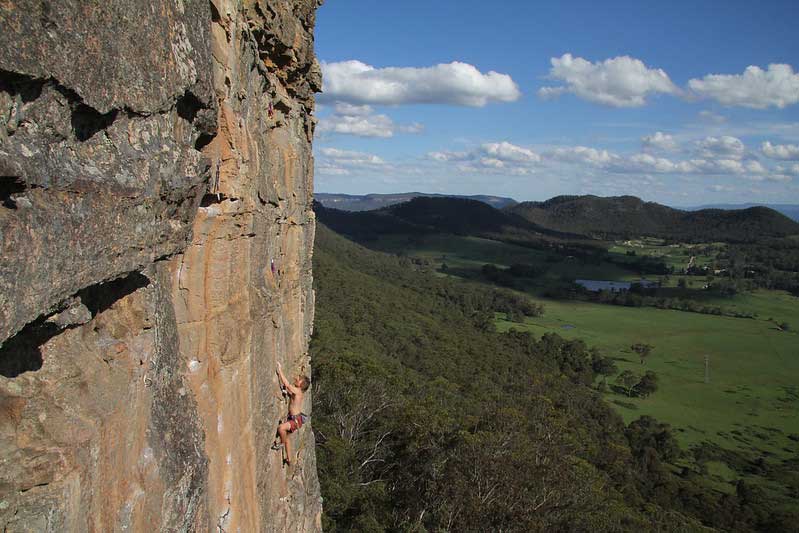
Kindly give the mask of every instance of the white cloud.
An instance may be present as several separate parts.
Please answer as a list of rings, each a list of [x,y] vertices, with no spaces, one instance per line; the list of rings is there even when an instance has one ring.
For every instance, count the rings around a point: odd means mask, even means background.
[[[389,105],[412,104],[446,104],[481,107],[491,102],[513,102],[522,95],[518,87],[509,75],[490,71],[484,74],[470,64],[455,62],[419,68],[413,67],[396,67],[376,68],[356,60],[322,64],[323,88],[322,100],[335,100],[356,104],[380,104]]]
[[[736,188],[742,181],[784,183],[793,180],[792,176],[799,176],[799,165],[769,165],[767,159],[760,160],[748,150],[740,139],[731,136],[705,137],[681,150],[679,146],[668,156],[652,151],[625,154],[588,146],[552,146],[544,148],[516,145],[507,141],[480,144],[467,151],[440,151],[427,153],[427,159],[443,166],[448,166],[463,175],[489,175],[510,176],[535,175],[537,181],[557,180],[559,176],[569,176],[573,185],[577,177],[588,179],[591,184],[601,183],[606,194],[612,191],[611,184],[625,184],[627,194],[650,194],[659,187],[672,191],[676,183],[709,186],[708,180],[729,180]],[[654,145],[673,146],[677,144],[671,136],[657,132],[644,138]],[[718,191],[733,190],[726,188]]]
[[[767,141],[762,143],[761,148],[762,153],[768,157],[774,159],[795,161],[799,159],[799,145],[773,145]]]
[[[529,149],[525,148],[506,142],[488,143],[482,145],[481,149],[487,154],[501,160],[516,162],[538,162],[542,159],[538,154]]]
[[[426,158],[443,163],[457,162],[456,168],[461,172],[468,173],[501,173],[509,175],[524,175],[532,173],[536,165],[540,163],[542,159],[540,155],[533,150],[504,141],[500,142],[485,143],[467,152],[443,151],[429,152]]]
[[[739,160],[733,159],[692,159],[686,162],[688,171],[694,173],[715,175],[720,174],[743,174],[746,170],[745,166]]]
[[[710,186],[707,189],[713,192],[731,192],[735,191],[734,187],[717,184]]]
[[[764,177],[765,180],[768,181],[782,183],[786,183],[792,181],[793,177],[789,175],[783,174],[771,174]]]
[[[799,102],[799,74],[795,73],[790,65],[784,64],[770,64],[765,71],[757,66],[750,66],[746,68],[743,74],[737,75],[709,74],[700,79],[691,79],[688,83],[688,87],[699,96],[714,98],[726,106],[740,106],[761,109],[774,106],[780,109]]]
[[[384,114],[374,114],[370,105],[355,105],[343,102],[336,102],[333,115],[320,119],[316,131],[322,134],[327,133],[349,134],[364,137],[370,137],[391,138],[396,132],[409,133],[419,133],[424,129],[422,124],[416,123],[405,125],[397,125],[391,118]]]
[[[373,114],[373,108],[368,105],[356,105],[344,102],[336,102],[334,108],[336,114],[348,116],[367,116]]]
[[[348,134],[365,137],[375,137],[388,138],[394,136],[395,126],[392,120],[387,115],[352,116],[333,115],[320,120],[316,130],[320,133],[333,133]]]
[[[427,154],[428,158],[433,160],[442,162],[453,161],[461,161],[469,159],[469,154],[466,152],[440,151],[435,152],[431,152]]]
[[[766,174],[770,172],[758,161],[753,159],[742,162],[743,146],[738,147],[734,138],[724,139],[708,138],[700,144],[706,156],[687,160],[676,160],[658,156],[645,152],[622,156],[608,151],[584,146],[564,147],[557,147],[543,154],[545,163],[554,161],[581,164],[615,174],[662,174],[743,175],[747,173]]]
[[[543,87],[537,92],[541,98],[554,98],[565,92],[570,92],[585,100],[615,107],[639,107],[644,105],[648,96],[655,93],[679,94],[680,90],[673,84],[669,77],[663,70],[648,68],[641,60],[626,56],[621,56],[594,63],[568,53],[558,58],[551,58],[551,67],[548,78],[564,82],[566,86]]]
[[[651,135],[645,136],[641,139],[644,150],[663,151],[673,151],[677,149],[678,145],[673,136],[659,131]]]
[[[704,158],[709,158],[722,157],[728,159],[741,159],[745,154],[745,146],[741,140],[735,137],[729,136],[722,136],[718,137],[709,137],[697,142],[700,156]]]
[[[349,175],[352,173],[345,168],[334,164],[322,162],[317,162],[315,165],[315,172],[319,174],[332,175]]]
[[[689,172],[693,169],[685,162],[677,162],[661,157],[656,157],[646,153],[639,154],[635,154],[625,159],[617,168],[626,172],[649,172],[664,173]]]
[[[354,166],[361,167],[365,166],[372,167],[381,166],[385,165],[385,161],[378,156],[362,152],[343,150],[335,148],[321,148],[319,153],[334,163],[341,166]]]
[[[746,171],[755,174],[765,174],[767,171],[765,167],[757,160],[749,160],[744,165]]]
[[[483,166],[493,168],[505,168],[505,163],[501,160],[494,158],[483,157],[485,158],[479,158],[478,163]]]
[[[399,125],[397,130],[403,133],[412,133],[410,134],[421,133],[424,129],[424,125],[417,122],[405,125]]]
[[[784,165],[778,165],[774,168],[776,172],[782,174],[795,175],[799,176],[799,163],[788,166]]]
[[[792,181],[793,177],[789,175],[785,174],[776,173],[766,174],[755,174],[757,173],[746,176],[747,179],[758,182],[767,181],[777,183],[786,183]]]
[[[574,147],[559,147],[546,154],[549,158],[561,161],[570,162],[581,162],[590,164],[596,166],[604,165],[619,159],[620,157],[605,150],[596,150],[598,149],[582,146],[576,146]]]
[[[727,121],[727,118],[724,116],[708,110],[704,110],[699,112],[698,116],[702,121],[713,124],[721,124]]]

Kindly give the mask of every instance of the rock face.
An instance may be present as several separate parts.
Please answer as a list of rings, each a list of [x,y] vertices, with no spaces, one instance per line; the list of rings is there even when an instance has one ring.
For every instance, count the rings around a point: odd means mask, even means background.
[[[280,453],[270,449],[276,425],[287,409],[274,372],[278,361],[288,373],[310,372],[307,348],[313,317],[311,270],[314,218],[311,210],[312,174],[313,94],[321,85],[311,37],[318,0],[38,0],[12,0],[0,3],[0,276],[0,522],[5,531],[304,531],[320,529],[321,508],[312,431],[306,427],[293,436],[297,456],[292,467],[284,467]]]

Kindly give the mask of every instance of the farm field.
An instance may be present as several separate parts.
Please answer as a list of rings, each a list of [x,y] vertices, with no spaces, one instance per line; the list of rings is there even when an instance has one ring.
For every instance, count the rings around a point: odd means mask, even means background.
[[[708,440],[724,446],[752,452],[752,446],[778,456],[786,456],[799,452],[799,443],[789,438],[791,434],[799,435],[799,389],[796,378],[799,374],[798,334],[779,330],[767,321],[713,316],[650,308],[631,308],[582,302],[563,302],[544,300],[545,316],[526,319],[524,324],[512,323],[498,317],[497,326],[502,330],[513,328],[527,330],[539,334],[553,332],[570,339],[581,339],[615,360],[620,371],[629,369],[638,374],[650,369],[658,374],[658,391],[646,399],[632,398],[610,392],[605,395],[627,421],[648,414],[674,426],[682,443],[688,446]],[[656,347],[643,365],[629,347],[636,342],[645,342]],[[704,383],[704,355],[709,357],[710,383]]]
[[[629,252],[634,252],[639,256],[647,256],[659,258],[667,265],[678,271],[686,267],[691,257],[695,257],[695,264],[700,267],[712,265],[715,255],[725,247],[724,243],[694,244],[676,244],[666,245],[662,239],[648,238],[634,240],[618,241],[609,247],[609,252],[625,255]]]
[[[736,318],[645,307],[627,307],[586,302],[553,300],[539,297],[543,289],[568,277],[628,281],[640,277],[614,263],[586,264],[554,257],[548,252],[476,237],[435,236],[410,240],[399,236],[380,240],[375,249],[417,257],[436,269],[446,263],[448,270],[478,280],[481,267],[488,262],[505,268],[515,262],[548,267],[547,274],[519,286],[546,309],[543,317],[527,317],[523,323],[511,322],[497,314],[496,324],[499,330],[514,328],[540,335],[552,332],[569,339],[580,339],[614,359],[620,372],[628,369],[639,375],[650,369],[658,375],[658,391],[647,398],[632,398],[608,388],[604,397],[628,422],[646,414],[671,425],[682,446],[687,449],[707,441],[749,459],[775,465],[795,458],[799,452],[799,338],[799,299],[781,291],[760,290],[720,298],[700,291],[706,277],[672,275],[667,285],[672,286],[684,276],[692,292],[702,303],[755,314],[755,319]],[[721,491],[732,492],[734,480],[745,477],[786,498],[789,489],[754,473],[716,459],[707,463],[708,482]],[[637,254],[659,256],[674,266],[684,266],[695,245],[662,246],[650,243],[637,247]],[[640,341],[655,347],[643,365],[629,346]],[[696,262],[701,265],[713,261],[710,255],[697,255]],[[709,362],[709,384],[704,381],[705,355]],[[775,324],[786,322],[794,329],[782,332]],[[617,246],[614,252],[625,254],[625,246]],[[608,385],[613,385],[614,377],[609,377]]]
[[[445,263],[449,269],[473,270],[477,273],[484,264],[491,263],[498,266],[507,267],[515,263],[524,263],[539,266],[545,266],[550,269],[543,277],[550,280],[572,277],[581,277],[595,279],[611,279],[615,280],[636,279],[640,277],[612,263],[602,262],[597,265],[581,263],[579,259],[561,257],[549,252],[483,238],[470,236],[433,235],[422,238],[409,238],[401,236],[384,237],[374,244],[370,243],[370,248],[390,253],[407,255],[427,260],[434,268],[441,268]]]

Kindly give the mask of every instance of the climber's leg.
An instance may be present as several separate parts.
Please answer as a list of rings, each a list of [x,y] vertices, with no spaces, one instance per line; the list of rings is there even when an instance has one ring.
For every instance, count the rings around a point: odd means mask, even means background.
[[[290,442],[291,422],[286,422],[279,425],[277,429],[277,432],[280,438],[281,442],[284,446],[286,451],[287,463],[291,462],[290,446]]]

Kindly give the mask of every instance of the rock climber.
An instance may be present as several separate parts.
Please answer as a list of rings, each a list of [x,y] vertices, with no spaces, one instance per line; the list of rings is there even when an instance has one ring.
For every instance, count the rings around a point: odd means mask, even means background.
[[[310,385],[310,378],[304,375],[299,375],[290,383],[283,373],[281,365],[278,361],[276,371],[283,387],[290,398],[287,421],[278,425],[275,440],[272,447],[275,451],[285,447],[286,453],[286,463],[291,466],[291,452],[289,434],[294,432],[301,428],[306,422],[309,416],[301,412],[304,392],[307,391]]]

